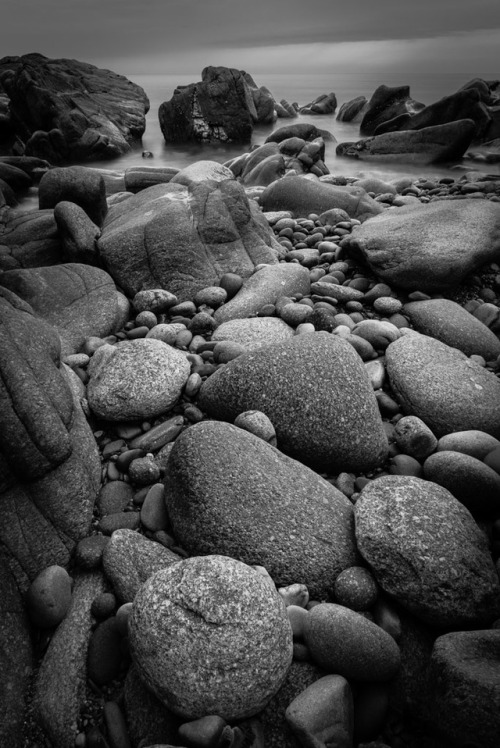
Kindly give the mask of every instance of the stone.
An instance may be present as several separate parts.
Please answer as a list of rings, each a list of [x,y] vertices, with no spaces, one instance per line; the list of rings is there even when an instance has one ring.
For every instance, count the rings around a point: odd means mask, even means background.
[[[346,679],[339,675],[327,675],[313,683],[291,702],[286,711],[285,716],[288,725],[301,746],[309,748],[317,748],[323,745],[334,745],[340,748],[348,748],[352,746],[353,736],[353,701],[350,686]]]
[[[356,218],[363,221],[384,211],[383,206],[368,196],[364,189],[353,187],[341,187],[301,176],[288,176],[277,180],[264,189],[260,199],[260,203],[264,211],[271,211],[286,210],[291,212],[293,217],[301,217],[306,216],[313,212],[319,214],[334,208],[345,209],[351,218]]]
[[[140,525],[140,517],[138,512],[134,511],[124,512],[115,512],[102,517],[99,521],[97,526],[99,531],[105,535],[110,536],[117,530],[122,529],[137,530]]]
[[[85,700],[87,670],[86,666],[88,646],[94,621],[90,611],[92,602],[97,595],[105,589],[102,574],[95,572],[89,572],[76,577],[71,606],[66,617],[53,636],[36,677],[32,704],[35,718],[52,744],[56,748],[65,748],[74,744],[80,712]]]
[[[293,328],[277,317],[254,317],[250,318],[236,318],[222,323],[214,332],[211,339],[217,341],[229,341],[240,344],[246,351],[253,351],[292,339],[295,333]]]
[[[145,129],[145,115],[149,108],[149,101],[143,89],[122,76],[80,61],[64,59],[50,59],[37,52],[19,57],[10,57],[3,67],[2,86],[9,97],[9,107],[16,123],[16,133],[22,142],[26,156],[36,156],[55,164],[110,159],[128,152],[133,144],[139,143]],[[26,108],[26,91],[30,91],[30,107]]]
[[[132,502],[134,492],[130,484],[118,479],[117,481],[111,481],[103,485],[98,495],[97,503],[101,516],[122,511]]]
[[[375,580],[369,570],[364,567],[358,566],[353,566],[342,571],[335,581],[334,592],[336,601],[341,605],[356,611],[369,610],[376,603],[378,595],[378,588]]]
[[[447,633],[437,638],[431,654],[427,700],[426,718],[438,733],[457,746],[476,745],[486,748],[496,748],[500,729],[499,710],[500,660],[500,630],[485,630],[481,631],[461,631]]]
[[[140,191],[154,185],[159,184],[168,183],[179,172],[178,168],[168,166],[162,167],[152,167],[141,166],[137,167],[131,167],[125,170],[124,177],[124,189],[129,193],[135,194]]]
[[[181,742],[185,742],[189,745],[201,748],[215,748],[219,743],[223,731],[227,724],[226,721],[217,715],[208,715],[196,720],[185,723],[179,728],[178,736]]]
[[[97,625],[90,637],[87,656],[87,676],[98,686],[103,686],[118,677],[123,659],[121,644],[121,636],[118,630],[115,616],[111,616]]]
[[[8,289],[26,301],[37,315],[56,328],[61,338],[63,357],[79,351],[88,336],[104,337],[120,328],[128,318],[129,303],[117,289],[110,275],[102,269],[79,263],[65,263],[56,266],[13,270],[1,274],[0,285]]]
[[[404,416],[395,424],[395,438],[398,448],[406,455],[408,455],[420,461],[425,459],[435,451],[438,445],[438,441],[432,432],[424,422],[419,418],[415,416]]]
[[[68,612],[71,602],[72,581],[66,570],[62,566],[53,565],[40,572],[31,584],[26,596],[26,604],[30,619],[33,625],[40,628],[51,628],[59,625]]]
[[[110,745],[117,748],[131,748],[131,743],[125,718],[119,704],[115,701],[108,701],[104,704],[103,713],[107,737]]]
[[[125,679],[123,694],[123,698],[129,734],[134,745],[139,745],[143,740],[145,745],[151,746],[156,745],[175,745],[177,741],[177,733],[182,720],[163,705],[143,683],[139,677],[136,669],[132,662]]]
[[[62,258],[62,246],[53,210],[46,210],[42,211],[31,211],[24,213],[0,213],[0,226],[2,230],[2,246],[5,247],[0,255],[0,269],[6,270],[47,266],[60,263]]]
[[[40,181],[38,193],[40,210],[56,207],[59,202],[70,202],[82,208],[94,225],[101,228],[108,209],[106,198],[106,190],[103,176],[96,170],[81,166],[71,166],[69,167],[56,167],[46,172]]]
[[[249,410],[259,410],[265,413],[274,425],[280,450],[308,464],[326,467],[332,471],[368,470],[382,463],[387,455],[387,441],[373,391],[361,360],[349,344],[337,337],[323,332],[296,336],[289,341],[244,354],[216,371],[201,387],[198,400],[199,407],[211,416],[231,422],[242,412]],[[326,399],[320,393],[329,392]]]
[[[479,430],[468,430],[466,431],[456,432],[445,435],[438,440],[437,451],[454,451],[466,454],[479,460],[483,460],[489,453],[500,446],[500,441],[491,435]]]
[[[448,299],[430,299],[428,300],[411,302],[404,305],[403,314],[408,316],[414,329],[462,351],[468,356],[474,355],[481,355],[488,361],[496,359],[500,353],[500,340],[489,328],[458,304]]]
[[[337,121],[350,122],[359,122],[363,117],[367,107],[368,102],[365,96],[362,95],[343,103],[340,107],[336,117]]]
[[[423,477],[447,489],[476,517],[496,517],[500,509],[500,475],[494,470],[479,459],[460,452],[443,450],[429,456],[423,464]]]
[[[159,543],[149,540],[139,533],[126,529],[114,530],[104,550],[102,559],[104,572],[111,583],[115,592],[120,599],[124,603],[133,601],[141,585],[155,572],[179,561],[180,557]]]
[[[170,181],[173,183],[177,183],[187,187],[193,184],[204,181],[209,180],[216,182],[221,182],[230,179],[234,179],[234,176],[230,169],[216,161],[204,160],[200,160],[188,165],[179,171]]]
[[[458,286],[465,277],[486,263],[498,261],[500,254],[500,208],[490,201],[465,199],[457,201],[436,201],[391,209],[354,228],[352,234],[341,241],[343,252],[365,260],[377,277],[391,286],[409,291],[441,292]]]
[[[500,584],[489,552],[487,539],[466,508],[445,489],[429,481],[407,476],[383,476],[365,486],[355,505],[356,537],[359,550],[383,590],[423,622],[442,628],[455,628],[489,625],[500,613]]]
[[[469,119],[462,119],[457,121],[415,130],[405,130],[380,134],[355,142],[342,142],[335,148],[337,156],[373,161],[395,162],[403,160],[413,164],[427,164],[460,160],[472,142],[476,131],[475,123]]]
[[[98,244],[98,249],[108,271],[130,297],[141,290],[164,288],[176,296],[179,302],[191,300],[196,292],[210,285],[216,285],[225,272],[233,272],[245,278],[251,275],[256,265],[262,263],[275,264],[282,248],[274,237],[265,218],[254,201],[248,200],[243,187],[232,178],[218,183],[210,181],[194,183],[188,187],[175,183],[161,184],[145,189],[124,202],[112,206],[107,215]]]
[[[93,223],[84,210],[73,202],[61,201],[55,206],[54,215],[61,241],[63,259],[69,263],[80,263],[99,266],[100,262],[98,257],[96,243],[100,233],[99,228]]]
[[[190,555],[221,554],[236,558],[248,564],[264,566],[277,585],[304,583],[312,595],[325,596],[331,593],[334,580],[343,569],[356,564],[357,557],[352,534],[352,505],[346,497],[308,468],[286,456],[253,434],[228,424],[211,421],[205,421],[189,428],[178,437],[169,456],[164,483],[168,515],[176,538]]]
[[[267,416],[260,411],[253,410],[242,413],[235,419],[234,425],[247,431],[262,439],[273,446],[276,446],[276,433],[273,425]]]
[[[255,271],[243,284],[239,291],[226,303],[216,310],[214,317],[219,324],[235,319],[248,318],[258,313],[261,308],[267,304],[273,304],[282,296],[290,296],[300,293],[304,296],[310,295],[310,281],[307,269],[297,264],[287,264],[281,263],[277,265],[266,265]]]
[[[384,122],[388,121],[401,114],[410,113],[415,113],[424,107],[424,104],[417,102],[410,97],[410,86],[401,86],[391,87],[384,85],[380,85],[374,92],[368,103],[360,125],[360,134],[365,135],[373,135],[378,126]]]
[[[154,417],[168,410],[179,398],[183,387],[190,373],[190,365],[182,353],[158,340],[149,338],[121,342],[114,346],[105,360],[95,361],[96,354],[88,368],[90,377],[87,389],[89,406],[96,415],[109,421],[139,420]]]
[[[261,711],[282,684],[292,659],[292,632],[283,602],[273,586],[260,574],[239,561],[218,555],[188,558],[156,573],[143,585],[135,599],[129,623],[129,636],[132,658],[142,679],[167,707],[183,718],[194,719],[216,713],[226,720],[243,719]]]
[[[396,398],[405,413],[418,416],[438,438],[453,432],[468,430],[481,430],[496,438],[500,437],[500,382],[493,374],[466,357],[463,353],[433,338],[413,332],[391,343],[386,350],[386,369],[390,384]]]
[[[163,484],[159,483],[152,486],[149,490],[146,496],[140,512],[141,520],[141,524],[148,530],[152,532],[156,532],[160,530],[166,530],[168,523],[168,516],[165,504],[164,489]]]
[[[357,681],[385,681],[391,679],[398,670],[400,658],[398,647],[393,638],[382,629],[358,613],[341,605],[330,603],[319,603],[310,610],[305,626],[304,637],[313,661],[323,670]]]

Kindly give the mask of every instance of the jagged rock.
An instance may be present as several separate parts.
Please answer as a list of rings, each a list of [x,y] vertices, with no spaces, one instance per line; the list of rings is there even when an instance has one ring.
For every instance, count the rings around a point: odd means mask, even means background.
[[[390,286],[410,291],[419,290],[432,293],[447,290],[458,285],[464,277],[486,263],[497,262],[500,256],[500,207],[490,201],[465,199],[458,201],[438,201],[390,209],[353,229],[351,236],[342,240],[341,247],[348,253],[364,259],[376,275]]]
[[[463,119],[440,125],[414,130],[404,130],[377,135],[360,141],[339,143],[335,152],[339,156],[368,160],[401,161],[402,157],[407,162],[425,164],[456,160],[461,159],[475,136],[476,126],[471,119]]]
[[[359,96],[349,101],[344,103],[343,103],[339,109],[336,119],[337,121],[350,122],[359,122],[365,114],[368,102],[365,96]]]
[[[102,269],[78,263],[70,263],[47,267],[5,271],[0,277],[0,286],[7,288],[28,302],[37,315],[55,327],[61,336],[63,357],[79,350],[85,339],[90,336],[103,337],[121,328],[128,318],[129,305],[126,299],[116,288],[111,277]]]
[[[119,285],[131,296],[144,289],[164,288],[175,294],[179,301],[190,300],[196,292],[210,285],[217,285],[221,276],[229,271],[247,278],[258,263],[277,264],[278,250],[282,249],[274,237],[266,220],[253,201],[247,199],[242,185],[231,179],[219,183],[203,182],[187,187],[177,184],[160,184],[146,189],[122,202],[111,207],[105,220],[98,246],[101,257],[108,271]]]
[[[389,132],[405,130],[417,130],[466,119],[474,121],[476,127],[473,139],[481,138],[486,132],[491,120],[487,107],[481,100],[479,91],[475,88],[461,89],[454,94],[445,97],[413,114],[408,113],[402,114],[377,126],[373,134],[378,135]]]
[[[259,122],[266,123],[274,120],[274,100],[268,89],[258,88],[252,78],[246,72],[231,68],[210,66],[203,69],[201,81],[176,88],[171,100],[160,105],[159,112],[160,127],[166,142],[180,142],[189,140],[243,142],[250,141],[254,123]]]
[[[1,83],[10,100],[11,121],[24,145],[26,154],[46,159],[53,164],[114,158],[130,150],[132,144],[139,141],[145,129],[145,115],[149,108],[149,102],[145,93],[141,88],[124,77],[76,60],[50,59],[40,54],[35,53],[16,57],[9,57],[0,59]]]
[[[300,108],[299,113],[303,115],[316,114],[333,114],[337,106],[337,99],[335,93],[331,93],[327,94],[323,94],[319,96],[312,102]]]
[[[410,98],[410,90],[409,86],[390,87],[382,85],[376,89],[367,105],[366,111],[360,124],[360,135],[373,135],[377,127],[382,123],[392,119],[400,114],[411,113],[415,113],[426,106]]]

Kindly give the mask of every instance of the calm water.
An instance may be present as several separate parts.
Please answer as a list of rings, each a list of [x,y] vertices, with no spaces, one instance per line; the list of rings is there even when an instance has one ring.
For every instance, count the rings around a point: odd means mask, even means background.
[[[364,95],[369,99],[378,85],[409,85],[411,97],[425,104],[429,104],[455,91],[474,77],[474,74],[435,74],[427,76],[416,75],[414,80],[394,74],[377,79],[358,74],[326,75],[283,75],[253,76],[258,86],[267,86],[276,100],[286,99],[290,102],[298,102],[301,106],[313,101],[319,94],[335,92],[339,105],[359,95]],[[121,170],[134,166],[170,166],[181,168],[197,160],[208,159],[222,163],[248,150],[249,146],[242,145],[206,144],[173,145],[164,143],[158,120],[158,108],[162,102],[170,99],[176,86],[193,82],[199,79],[192,75],[184,76],[154,75],[146,76],[129,73],[128,77],[139,85],[146,91],[151,103],[141,149],[132,152],[117,160],[95,164],[100,167]],[[400,175],[450,175],[450,170],[442,166],[419,166],[404,164],[376,164],[336,157],[335,151],[336,143],[329,143],[326,152],[326,164],[332,174],[350,176],[374,174],[383,178],[391,178]],[[330,131],[338,142],[359,140],[359,125],[337,122],[334,114],[324,116],[300,117],[295,120],[278,120],[275,125],[255,128],[251,145],[262,144],[272,130],[287,124],[299,121],[313,122],[317,127]],[[500,165],[482,165],[469,161],[463,161],[461,166],[500,174]],[[154,155],[154,159],[143,160],[141,150],[150,150]],[[452,170],[455,176],[463,172]]]

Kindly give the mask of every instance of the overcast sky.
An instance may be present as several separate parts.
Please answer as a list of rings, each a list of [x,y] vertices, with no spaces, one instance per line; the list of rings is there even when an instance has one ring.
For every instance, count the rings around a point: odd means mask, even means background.
[[[0,25],[0,55],[18,55],[36,51],[51,57],[69,57],[89,62],[127,75],[153,73],[200,73],[202,67],[211,64],[245,68],[249,73],[329,71],[333,66],[341,65],[346,69],[361,70],[397,66],[404,70],[417,67],[424,72],[461,72],[465,75],[500,78],[500,0],[0,0],[2,11]]]

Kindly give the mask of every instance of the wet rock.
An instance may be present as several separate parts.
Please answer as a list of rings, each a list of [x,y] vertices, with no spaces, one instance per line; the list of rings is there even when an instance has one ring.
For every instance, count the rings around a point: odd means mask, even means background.
[[[417,102],[410,97],[410,86],[389,87],[385,85],[380,85],[373,94],[368,104],[364,115],[360,125],[360,133],[363,135],[372,135],[381,123],[391,120],[399,114],[414,113],[423,108],[424,104]]]

